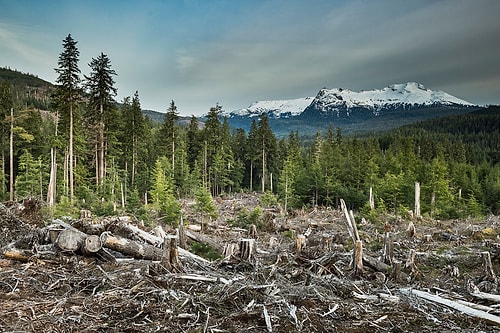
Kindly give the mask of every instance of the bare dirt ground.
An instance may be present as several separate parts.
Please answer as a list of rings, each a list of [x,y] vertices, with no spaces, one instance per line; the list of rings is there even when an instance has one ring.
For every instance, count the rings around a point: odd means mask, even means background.
[[[263,224],[257,232],[256,249],[250,262],[240,260],[237,249],[229,258],[206,262],[180,256],[182,269],[169,272],[158,268],[158,262],[118,257],[118,263],[111,263],[99,257],[59,251],[56,256],[46,256],[35,231],[50,223],[34,213],[39,207],[19,209],[19,205],[1,205],[0,210],[0,249],[4,250],[12,243],[24,237],[27,250],[34,254],[27,260],[15,260],[0,255],[0,332],[415,332],[498,332],[500,328],[494,321],[500,313],[496,277],[485,265],[485,252],[491,253],[493,273],[498,272],[500,217],[491,216],[479,221],[440,221],[414,220],[415,234],[408,233],[409,220],[388,216],[385,224],[358,223],[359,235],[363,243],[363,271],[356,274],[353,269],[353,244],[346,227],[344,214],[336,210],[317,208],[284,217],[275,210],[264,210]],[[227,221],[236,221],[243,209],[250,211],[259,204],[258,198],[246,194],[218,200],[220,219],[202,234],[223,248],[249,237],[247,230],[229,225]],[[413,290],[479,309],[494,318],[485,319],[444,304],[423,298]],[[383,265],[384,235],[389,228],[393,246],[392,265]],[[185,221],[194,226],[200,218],[190,210],[190,203],[184,203]],[[305,247],[297,251],[297,236],[307,234]],[[174,233],[173,229],[165,227],[166,233]]]

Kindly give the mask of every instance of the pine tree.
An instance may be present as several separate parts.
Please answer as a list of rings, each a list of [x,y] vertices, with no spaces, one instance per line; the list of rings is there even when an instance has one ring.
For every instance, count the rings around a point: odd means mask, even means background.
[[[16,193],[16,197],[20,198],[41,196],[42,186],[42,178],[41,159],[34,159],[31,153],[27,149],[23,149],[23,151],[19,158],[19,162],[18,173],[15,182]]]
[[[120,131],[121,135],[120,139],[124,164],[124,168],[127,175],[128,182],[133,191],[136,187],[136,176],[138,172],[139,156],[141,149],[145,141],[146,128],[144,117],[142,113],[138,91],[136,91],[132,99],[129,97],[124,98],[121,109],[122,125]]]
[[[273,192],[273,185],[272,178],[274,173],[275,176],[278,169],[277,150],[277,143],[275,135],[272,131],[266,114],[262,113],[259,117],[255,146],[258,147],[260,154],[260,160],[258,161],[260,170],[261,184],[261,190],[263,194],[266,190],[266,181],[269,177],[269,189]]]
[[[1,159],[2,171],[0,177],[1,184],[0,187],[1,198],[5,198],[6,191],[5,184],[6,177],[5,162],[6,147],[8,140],[8,134],[10,126],[9,122],[8,122],[11,110],[14,106],[14,103],[12,93],[12,88],[10,84],[6,81],[2,81],[0,85],[0,122],[1,138],[0,136],[2,150],[1,153]]]
[[[78,66],[79,58],[79,51],[76,45],[77,43],[70,34],[63,40],[63,52],[59,55],[58,68],[54,70],[59,74],[56,83],[58,84],[56,93],[59,106],[63,108],[64,112],[64,116],[67,116],[69,120],[68,134],[69,140],[68,153],[69,167],[68,169],[69,177],[70,203],[73,204],[74,196],[74,172],[73,168],[74,164],[73,137],[74,131],[74,111],[80,99],[81,93],[80,83],[81,81],[79,75],[81,71]]]
[[[153,187],[151,191],[153,201],[158,210],[165,218],[167,222],[172,223],[176,222],[180,215],[180,206],[174,195],[174,182],[170,162],[164,155],[156,161],[154,170],[153,171]]]
[[[91,72],[89,76],[85,76],[89,97],[89,111],[87,117],[87,121],[92,129],[93,141],[96,163],[95,161],[96,186],[102,185],[106,171],[106,156],[109,145],[109,137],[106,135],[114,118],[110,114],[114,108],[115,103],[114,98],[118,90],[114,86],[114,81],[113,76],[117,74],[111,67],[110,59],[105,54],[101,53],[97,58],[93,58],[90,64]]]
[[[208,189],[204,186],[200,186],[195,194],[195,205],[196,211],[202,215],[202,230],[206,230],[206,216],[211,220],[217,218],[218,214],[217,213],[217,207],[213,201],[212,195]]]
[[[160,154],[167,156],[169,159],[173,169],[175,172],[176,164],[175,157],[178,134],[179,130],[176,123],[179,117],[176,106],[174,101],[172,100],[165,116],[163,124],[159,132],[158,145],[159,150]]]
[[[188,164],[191,171],[192,171],[199,156],[202,149],[201,142],[202,142],[201,133],[199,126],[199,122],[197,118],[193,115],[190,120],[187,131],[186,139],[187,159]]]

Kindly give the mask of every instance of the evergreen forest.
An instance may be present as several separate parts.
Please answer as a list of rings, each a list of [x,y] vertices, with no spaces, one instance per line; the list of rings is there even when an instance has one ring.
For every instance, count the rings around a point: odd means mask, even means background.
[[[387,212],[404,215],[415,209],[415,185],[420,184],[421,215],[442,219],[480,217],[489,214],[500,214],[500,107],[493,106],[463,115],[425,121],[385,132],[359,136],[343,135],[341,128],[331,127],[311,138],[304,138],[294,131],[283,137],[276,137],[265,114],[254,120],[248,131],[230,128],[226,119],[220,116],[222,105],[208,106],[204,122],[193,115],[188,125],[179,122],[179,113],[174,100],[165,101],[165,119],[159,123],[142,114],[140,96],[137,91],[120,101],[116,101],[115,73],[110,60],[104,52],[91,59],[85,71],[89,75],[82,75],[77,42],[69,35],[64,39],[59,59],[54,59],[58,77],[55,87],[48,93],[49,87],[42,86],[35,91],[44,90],[43,99],[33,96],[35,89],[26,90],[27,84],[2,76],[0,84],[1,174],[0,199],[5,200],[19,200],[29,197],[42,199],[55,215],[70,215],[86,209],[103,216],[126,212],[147,220],[160,216],[166,222],[176,224],[181,213],[180,199],[191,198],[200,204],[200,210],[209,210],[203,201],[241,191],[265,193],[270,204],[278,205],[285,211],[306,207],[325,206],[338,207],[341,198],[368,219],[376,220],[380,214]]]

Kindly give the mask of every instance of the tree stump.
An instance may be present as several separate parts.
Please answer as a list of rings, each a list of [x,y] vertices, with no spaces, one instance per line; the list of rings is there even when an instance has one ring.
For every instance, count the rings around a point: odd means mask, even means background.
[[[330,250],[330,236],[328,235],[323,235],[322,238],[322,247],[325,252],[329,252]]]
[[[179,246],[184,249],[186,249],[188,248],[187,243],[187,238],[182,216],[181,216],[178,228],[178,232]]]
[[[235,244],[233,243],[229,243],[224,246],[223,255],[224,261],[229,261],[234,254],[235,246]]]
[[[247,262],[253,265],[254,264],[256,263],[256,258],[255,254],[256,250],[255,245],[255,239],[240,239],[239,242],[239,248],[240,260],[243,262]]]
[[[256,239],[257,239],[257,229],[255,225],[253,224],[251,224],[249,228],[248,234],[249,238]]]
[[[298,234],[296,238],[296,253],[299,254],[301,253],[303,249],[306,245],[306,239],[305,235],[301,234]]]
[[[483,266],[485,273],[485,279],[491,282],[497,283],[497,278],[495,273],[494,272],[492,265],[490,253],[487,251],[481,252],[481,254],[483,260]]]
[[[414,237],[416,232],[414,223],[411,221],[410,221],[408,226],[407,229],[407,233],[409,238],[413,238]]]
[[[182,268],[178,257],[177,238],[178,237],[169,235],[170,236],[165,237],[163,246],[164,250],[161,260],[162,265],[170,272],[181,272]]]
[[[361,240],[357,240],[355,244],[355,246],[354,251],[355,249],[354,258],[354,276],[358,276],[363,274],[363,247],[362,242]]]
[[[386,231],[384,234],[384,240],[383,257],[384,263],[389,264],[387,265],[392,265],[393,259],[393,246],[392,235],[390,231]]]
[[[82,209],[80,212],[80,219],[85,219],[93,217],[91,215],[91,211],[89,210]]]

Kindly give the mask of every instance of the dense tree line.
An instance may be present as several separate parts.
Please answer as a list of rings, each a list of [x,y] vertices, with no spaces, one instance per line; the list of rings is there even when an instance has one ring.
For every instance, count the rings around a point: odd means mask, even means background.
[[[434,120],[379,134],[360,137],[344,136],[340,128],[331,127],[306,142],[296,131],[283,138],[276,138],[265,114],[253,121],[248,132],[230,128],[225,118],[221,117],[222,105],[210,107],[203,124],[195,115],[187,126],[180,125],[178,108],[174,101],[167,102],[164,121],[159,124],[142,115],[139,91],[117,103],[111,60],[103,52],[89,62],[89,75],[81,75],[77,43],[69,34],[64,41],[56,70],[58,74],[57,87],[51,99],[51,114],[43,114],[32,108],[15,104],[11,86],[5,81],[0,84],[0,123],[2,151],[2,199],[18,199],[30,196],[41,198],[57,210],[90,209],[97,214],[113,214],[116,209],[142,215],[151,207],[167,221],[176,222],[181,211],[178,199],[186,197],[195,198],[202,212],[208,217],[216,217],[206,198],[239,191],[258,191],[275,197],[284,210],[317,205],[337,207],[341,198],[369,217],[383,211],[405,214],[414,208],[414,190],[416,181],[420,184],[422,213],[436,218],[451,218],[500,213],[500,132],[498,108],[491,108],[482,113]],[[368,205],[370,190],[374,199],[374,209]]]

